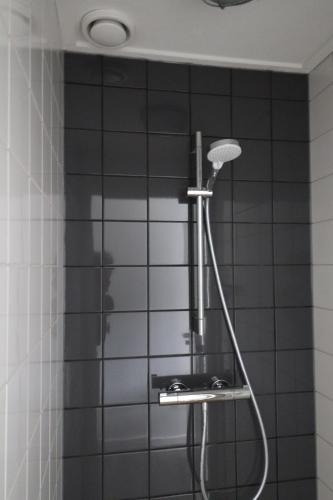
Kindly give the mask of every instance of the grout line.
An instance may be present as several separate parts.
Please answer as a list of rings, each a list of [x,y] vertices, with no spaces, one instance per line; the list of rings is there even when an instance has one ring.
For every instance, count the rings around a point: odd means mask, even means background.
[[[105,495],[104,486],[104,444],[105,432],[104,409],[105,404],[104,397],[105,386],[104,373],[104,309],[103,286],[103,274],[101,270],[100,275],[100,284],[101,288],[100,293],[101,308],[100,319],[100,326],[102,338],[101,344],[102,352],[102,359],[100,367],[102,371],[101,396],[101,419],[102,435],[101,450],[102,454],[101,463],[102,464],[101,471],[101,490],[102,498],[103,500]],[[102,201],[101,210],[101,218],[102,222],[101,227],[102,234],[101,251],[101,259],[102,267],[104,264],[104,193],[104,184],[102,176],[101,189],[101,197]],[[101,140],[100,144],[101,150],[101,174],[104,175],[104,134],[101,134]],[[104,93],[102,89],[101,94],[101,124],[103,130],[104,124]],[[101,80],[104,81],[104,67],[103,60],[100,61]]]

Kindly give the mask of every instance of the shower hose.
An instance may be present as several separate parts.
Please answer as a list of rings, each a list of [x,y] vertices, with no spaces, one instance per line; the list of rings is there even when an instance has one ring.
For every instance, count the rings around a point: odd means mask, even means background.
[[[264,425],[255,395],[247,373],[230,317],[225,298],[218,269],[211,230],[210,213],[210,201],[207,197],[205,204],[206,228],[209,248],[213,265],[214,273],[216,280],[222,308],[225,318],[230,336],[236,355],[244,380],[250,391],[250,396],[257,418],[261,432],[264,457],[264,467],[261,482],[257,492],[253,498],[253,500],[259,499],[264,489],[267,478],[269,462],[268,451],[268,444]],[[205,462],[207,435],[207,403],[202,403],[202,422],[203,420],[202,431],[201,449],[200,460],[200,486],[203,499],[208,500],[208,496],[205,483]]]

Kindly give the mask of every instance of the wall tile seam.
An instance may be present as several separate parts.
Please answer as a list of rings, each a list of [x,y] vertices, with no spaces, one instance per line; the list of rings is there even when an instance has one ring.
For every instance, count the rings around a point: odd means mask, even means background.
[[[316,94],[310,95],[309,96],[309,103],[310,105],[320,96],[325,93],[329,90],[332,90],[329,88],[333,86],[333,73],[332,75],[332,80],[323,88],[318,92]]]

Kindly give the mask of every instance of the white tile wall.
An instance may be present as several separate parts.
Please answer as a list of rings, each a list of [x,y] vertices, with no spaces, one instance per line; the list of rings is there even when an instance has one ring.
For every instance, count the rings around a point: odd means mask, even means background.
[[[63,212],[64,208],[63,183],[63,57],[60,49],[60,32],[55,0],[0,0],[0,317],[0,500],[60,500],[62,496],[62,411],[63,287]]]
[[[312,220],[313,295],[314,309],[313,321],[314,325],[315,368],[316,408],[317,447],[318,500],[333,500],[333,397],[332,381],[333,377],[333,230],[333,78],[333,55],[331,55],[316,68],[310,75],[310,127],[312,140],[311,145],[311,172]]]

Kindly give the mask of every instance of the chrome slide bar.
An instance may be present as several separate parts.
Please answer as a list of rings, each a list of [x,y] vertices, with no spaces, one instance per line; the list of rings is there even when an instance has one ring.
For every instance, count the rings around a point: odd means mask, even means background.
[[[251,396],[249,388],[247,385],[240,388],[230,388],[215,390],[191,391],[177,391],[161,392],[159,395],[159,402],[160,406],[173,405],[218,402],[234,400],[250,399]]]

